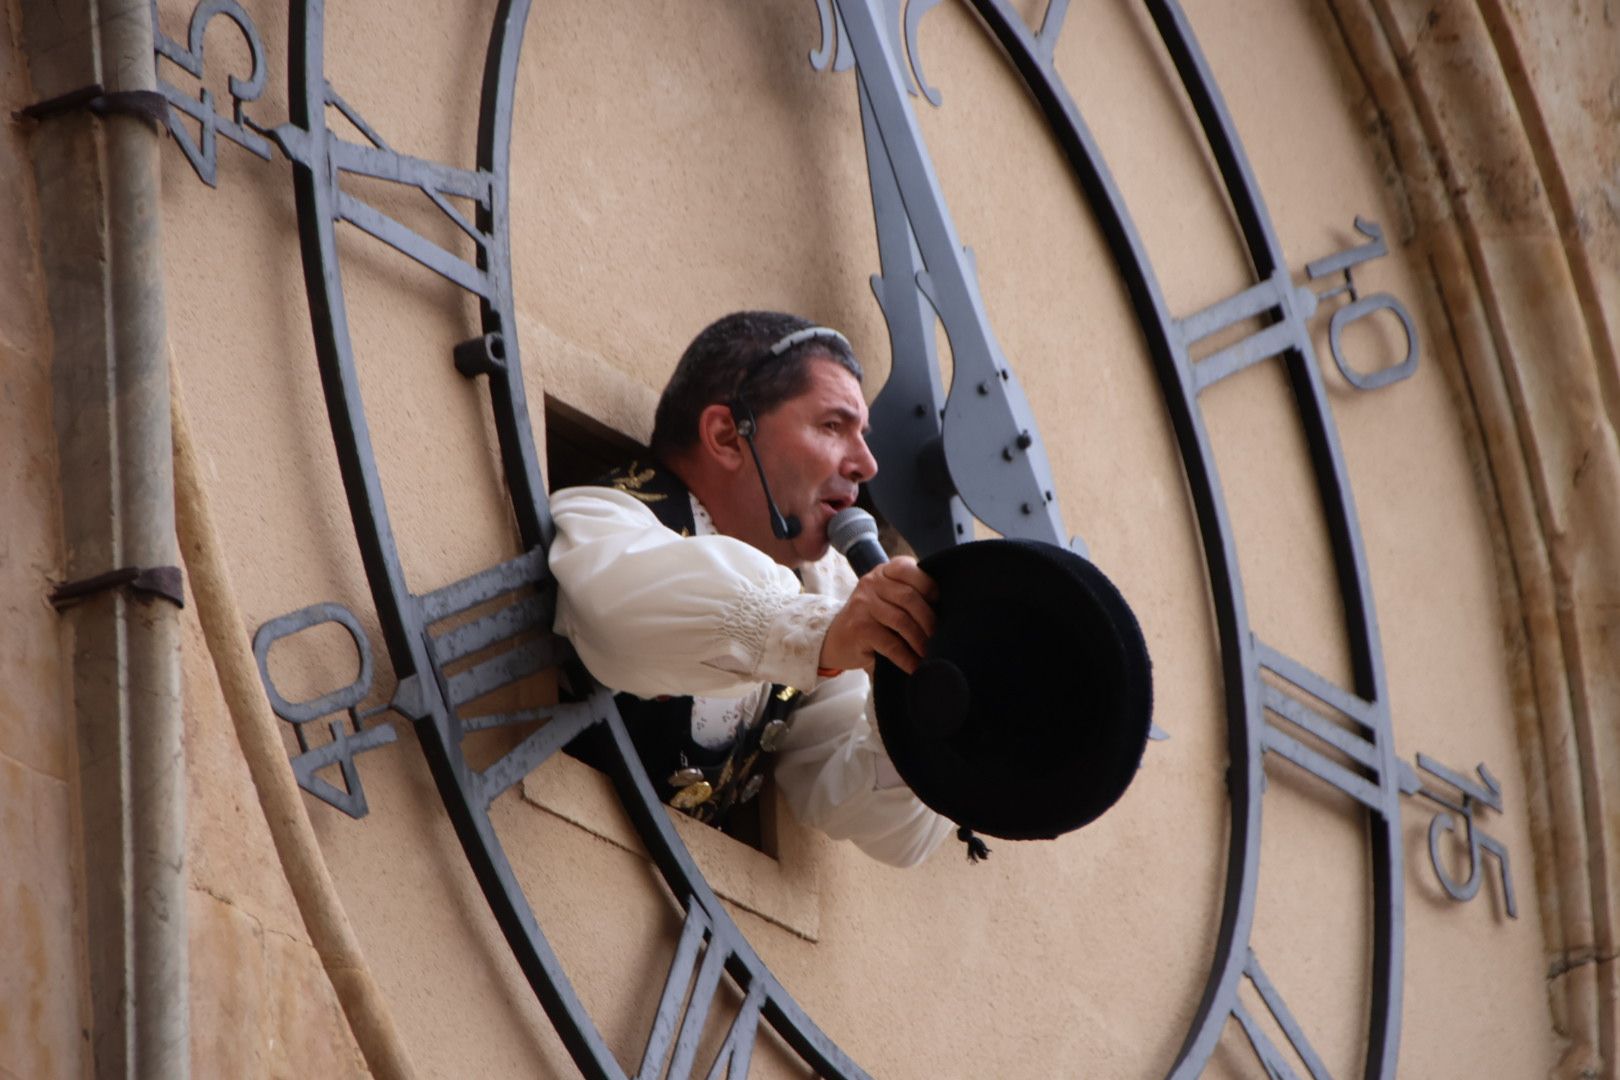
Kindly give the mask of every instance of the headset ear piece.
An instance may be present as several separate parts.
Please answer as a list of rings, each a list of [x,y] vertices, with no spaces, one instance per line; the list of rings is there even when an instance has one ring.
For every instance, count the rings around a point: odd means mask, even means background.
[[[775,502],[764,474],[764,469],[755,440],[756,421],[752,411],[739,397],[726,403],[734,422],[738,436],[745,442],[752,457],[765,499],[773,535],[780,540],[790,540],[798,536],[802,530],[802,522],[795,516],[784,517]]]

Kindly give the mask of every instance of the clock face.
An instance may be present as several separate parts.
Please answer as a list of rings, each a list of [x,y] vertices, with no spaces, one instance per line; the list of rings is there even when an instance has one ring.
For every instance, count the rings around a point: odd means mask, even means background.
[[[1113,576],[1141,616],[1156,663],[1159,734],[1127,799],[1098,824],[1055,845],[1000,845],[991,863],[971,870],[942,859],[901,881],[833,862],[828,881],[788,883],[783,904],[812,889],[821,904],[765,914],[690,853],[632,756],[608,694],[583,684],[554,706],[544,684],[567,648],[544,633],[554,599],[542,556],[551,531],[533,426],[535,322],[522,283],[552,281],[601,207],[545,201],[563,167],[590,174],[623,148],[601,132],[543,161],[509,140],[514,116],[572,96],[535,63],[597,23],[575,10],[550,26],[520,2],[499,5],[488,53],[476,164],[415,158],[345,85],[329,40],[356,41],[313,4],[293,9],[286,122],[255,131],[293,165],[304,269],[326,403],[375,623],[336,606],[310,606],[263,624],[256,643],[272,701],[299,733],[294,769],[310,792],[355,816],[437,793],[512,957],[491,958],[498,1001],[532,992],[544,1010],[548,1051],[597,1076],[668,1064],[672,1075],[801,1061],[824,1076],[905,1073],[906,1061],[933,1060],[944,1006],[999,1018],[952,1054],[986,1072],[1038,1041],[1055,1065],[1107,1062],[1113,1075],[1395,1074],[1403,1015],[1408,897],[1439,908],[1437,885],[1471,878],[1451,847],[1430,868],[1422,837],[1444,796],[1483,814],[1493,795],[1464,741],[1422,769],[1400,727],[1374,599],[1380,553],[1369,551],[1355,494],[1363,462],[1384,484],[1402,463],[1378,452],[1379,410],[1424,384],[1403,304],[1388,297],[1375,250],[1395,225],[1351,227],[1357,207],[1301,191],[1330,183],[1304,152],[1250,157],[1238,133],[1274,119],[1278,83],[1250,73],[1238,45],[1263,33],[1219,33],[1226,55],[1207,54],[1195,29],[1241,15],[1150,3],[1142,12],[1052,4],[1042,25],[993,0],[931,15],[915,0],[901,20],[886,2],[823,6],[814,93],[847,101],[806,121],[860,133],[877,230],[854,281],[871,271],[879,305],[848,300],[862,352],[895,357],[874,409],[878,505],[920,552],[994,532],[1075,546]],[[398,251],[454,295],[476,297],[478,323],[444,349],[492,419],[474,435],[495,459],[511,522],[503,551],[450,575],[395,537],[421,535],[432,512],[387,481],[423,434],[406,426],[361,343],[390,331],[347,302],[356,230]],[[605,836],[616,829],[565,807],[557,753],[570,734],[606,725],[620,754],[612,785],[628,822],[609,842],[646,850],[656,873],[524,818],[517,796]],[[360,643],[360,676],[324,695],[278,690],[272,653],[319,632]],[[364,195],[384,180],[417,189],[448,219],[430,227]],[[429,765],[413,785],[371,765],[415,738]],[[884,990],[853,1011],[838,972],[877,970]],[[939,927],[918,926],[918,907],[941,893],[952,898]],[[800,836],[779,861],[828,859],[818,840]],[[364,843],[326,823],[334,865]],[[439,902],[486,920],[470,890],[438,895]],[[1485,860],[1485,894],[1500,904],[1496,861]],[[1317,33],[1304,19],[1286,30],[1296,45]],[[1299,225],[1327,201],[1332,226]],[[907,83],[943,99],[931,112]],[[858,914],[861,935],[836,930]]]

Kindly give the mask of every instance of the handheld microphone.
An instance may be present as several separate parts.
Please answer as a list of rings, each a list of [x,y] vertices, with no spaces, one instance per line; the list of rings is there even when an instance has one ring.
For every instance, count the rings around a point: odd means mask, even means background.
[[[876,522],[869,513],[858,507],[851,506],[837,513],[828,524],[828,538],[832,545],[848,559],[858,576],[863,576],[876,567],[888,561],[888,556],[879,542]]]

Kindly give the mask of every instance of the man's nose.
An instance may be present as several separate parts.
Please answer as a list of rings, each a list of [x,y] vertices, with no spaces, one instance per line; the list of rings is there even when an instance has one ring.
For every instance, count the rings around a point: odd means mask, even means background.
[[[863,483],[873,478],[878,470],[878,464],[867,443],[864,436],[857,436],[853,453],[848,464],[847,477],[855,483]]]

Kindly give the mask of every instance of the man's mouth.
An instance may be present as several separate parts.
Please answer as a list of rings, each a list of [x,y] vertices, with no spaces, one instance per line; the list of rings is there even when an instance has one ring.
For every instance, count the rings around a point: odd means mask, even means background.
[[[821,504],[828,509],[828,518],[855,504],[856,500],[855,495],[842,495],[822,499]]]

